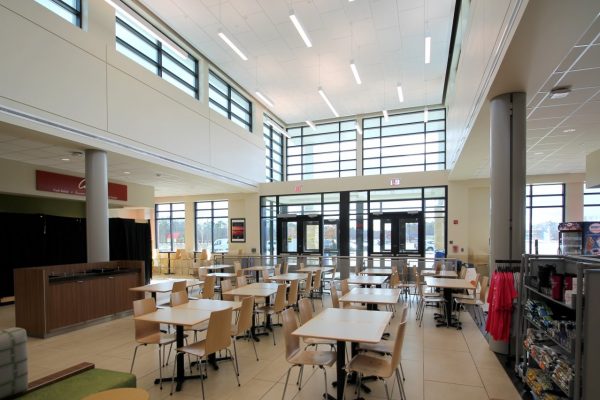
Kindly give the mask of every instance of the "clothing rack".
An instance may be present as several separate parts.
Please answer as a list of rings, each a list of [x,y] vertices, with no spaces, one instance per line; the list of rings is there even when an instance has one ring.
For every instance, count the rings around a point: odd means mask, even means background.
[[[496,260],[496,267],[495,271],[498,272],[521,272],[521,260]]]

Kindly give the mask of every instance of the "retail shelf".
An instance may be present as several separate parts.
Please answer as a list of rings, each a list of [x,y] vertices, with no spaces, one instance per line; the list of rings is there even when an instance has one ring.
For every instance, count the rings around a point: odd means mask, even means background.
[[[544,298],[556,304],[558,304],[569,309],[574,310],[574,307],[571,305],[569,305],[564,302],[556,300],[550,296],[541,292],[538,290],[530,286],[525,284],[524,286],[530,291],[531,291]]]
[[[565,354],[572,358],[573,354],[571,350],[564,345],[560,343],[557,339],[550,335],[546,330],[527,316],[525,316],[525,319],[530,323],[537,329],[545,333],[546,337],[547,337],[551,340],[563,350],[563,351],[567,353]],[[571,346],[573,345],[572,343]]]
[[[557,388],[558,387],[565,395],[566,393],[567,397],[571,397],[571,392],[569,388],[565,388],[554,378],[552,373],[544,368],[536,357],[534,357],[529,351],[530,358],[535,361],[535,362],[539,368],[539,369],[543,371],[545,375],[547,375]]]

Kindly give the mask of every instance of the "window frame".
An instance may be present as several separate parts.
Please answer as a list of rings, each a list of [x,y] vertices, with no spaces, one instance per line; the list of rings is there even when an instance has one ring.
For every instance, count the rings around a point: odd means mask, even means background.
[[[272,119],[264,115],[263,122],[263,135],[265,144],[266,168],[266,178],[267,182],[280,182],[285,180],[284,170],[285,160],[284,154],[285,152],[285,136],[281,133],[285,130],[277,124],[280,129],[280,131],[274,128],[274,124],[276,124]],[[276,161],[274,155],[279,155],[281,159],[281,163]],[[274,178],[274,173],[279,173],[279,179]],[[279,143],[274,139],[279,138]],[[275,168],[279,165],[279,169]],[[279,148],[280,152],[277,151]]]
[[[592,219],[586,218],[586,207],[589,211],[592,207],[600,209],[600,201],[597,203],[593,203],[589,200],[591,196],[596,196],[600,197],[600,188],[587,188],[584,184],[583,197],[583,221],[587,222],[591,222],[596,221],[600,219]]]
[[[229,200],[225,199],[220,200],[203,200],[194,202],[194,247],[196,252],[203,250],[198,247],[198,220],[210,220],[211,234],[210,249],[206,249],[215,254],[214,248],[215,236],[215,219],[223,219],[227,220],[225,229],[226,233],[226,238],[228,241],[228,246],[230,245],[228,233],[229,231]],[[227,216],[215,216],[215,210],[227,210]],[[210,210],[210,217],[198,217],[199,211],[206,211]],[[198,204],[205,204],[210,202],[210,209],[203,208],[202,210],[198,208]],[[215,203],[221,203],[224,202],[228,204],[226,208],[221,207],[215,208]],[[223,252],[218,252],[219,254]]]
[[[253,104],[250,100],[222,78],[210,69],[208,83],[209,89],[208,93],[209,103],[209,107],[216,111],[225,113],[227,118],[236,124],[252,133],[253,123]],[[222,96],[226,102],[227,106],[225,107],[222,105],[211,96],[211,90],[216,92]],[[245,111],[248,117],[248,122],[245,121],[233,111],[232,105],[237,107],[241,110]],[[226,94],[216,86],[211,83],[211,78],[214,78],[226,88],[227,92]],[[234,99],[234,94],[245,100],[248,104],[248,109],[246,109]]]
[[[120,27],[128,32],[135,37],[154,49],[157,53],[157,58],[153,59],[128,42],[121,38],[115,33],[116,47],[117,51],[146,69],[148,69],[137,60],[119,50],[119,45],[124,47],[138,57],[156,68],[156,72],[150,71],[155,74],[187,94],[199,100],[200,96],[199,83],[198,60],[186,51],[185,54],[194,62],[194,71],[166,51],[161,41],[149,38],[138,29],[126,20],[120,17],[118,11],[115,15],[115,26],[117,31]],[[193,85],[187,82],[176,73],[168,68],[163,61],[164,57],[188,74],[195,80]],[[188,90],[194,93],[193,95],[175,84],[169,81],[165,76],[176,81],[180,85],[184,86]]]
[[[176,251],[176,248],[174,248],[173,235],[173,220],[183,220],[184,232],[184,237],[183,248],[185,248],[185,220],[186,222],[185,213],[185,202],[177,202],[175,203],[165,203],[155,204],[155,248],[160,252],[166,252],[170,253]],[[168,219],[169,223],[169,234],[171,238],[170,241],[170,249],[165,251],[160,249],[159,244],[159,221],[163,221]],[[168,212],[164,210],[159,211],[159,206],[164,206],[169,205],[169,218],[159,218],[158,215],[159,212]],[[184,212],[184,218],[173,218],[173,213],[182,211]],[[183,210],[173,210],[173,205],[183,205]]]
[[[82,0],[76,0],[76,8],[74,8],[70,5],[61,0],[36,0],[36,2],[47,9],[70,23],[75,26],[82,28]],[[44,2],[52,3],[57,6],[61,8],[69,13],[75,18],[75,22],[68,20],[61,15],[57,13],[52,9],[47,6]]]
[[[566,200],[566,185],[563,183],[542,183],[538,184],[527,184],[525,190],[525,224],[526,222],[525,231],[525,254],[533,254],[534,248],[534,242],[532,238],[533,220],[533,214],[535,209],[552,209],[561,208],[561,222],[565,222],[565,214],[566,210],[565,206]],[[533,186],[561,186],[562,190],[561,194],[533,194]],[[557,197],[560,196],[561,198],[562,205],[533,205],[535,198],[550,197]],[[558,226],[556,232],[558,242]]]

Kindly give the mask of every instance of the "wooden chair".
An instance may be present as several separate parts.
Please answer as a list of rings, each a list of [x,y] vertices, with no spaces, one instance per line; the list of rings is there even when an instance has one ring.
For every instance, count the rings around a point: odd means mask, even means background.
[[[479,296],[475,298],[466,298],[454,297],[454,301],[456,304],[458,312],[458,322],[460,327],[460,311],[462,305],[471,305],[474,309],[475,322],[480,325],[484,322],[485,318],[483,311],[483,307],[486,303],[486,296],[487,294],[489,277],[485,276],[481,280],[480,285]],[[480,318],[476,310],[480,310]]]
[[[286,263],[282,263],[280,271],[281,274],[284,274],[288,272],[288,264]]]
[[[160,389],[162,389],[162,371],[165,345],[171,345],[176,342],[176,338],[175,334],[162,334],[160,330],[160,324],[152,322],[134,320],[135,339],[138,344],[136,345],[130,369],[130,374],[132,372],[138,349],[141,346],[154,345],[158,346],[159,365]],[[156,311],[156,304],[154,298],[144,298],[146,299],[136,300],[133,303],[133,312],[135,317],[147,314]]]
[[[440,305],[444,311],[444,314],[446,309],[445,304],[445,299],[440,295],[436,293],[430,295],[424,293],[423,284],[422,286],[418,280],[417,284],[417,288],[419,299],[417,306],[416,320],[419,320],[419,326],[421,326],[425,307],[428,304],[433,304]],[[446,315],[446,319],[447,318],[451,317]]]
[[[265,328],[268,328],[268,319],[272,318],[272,316],[281,314],[285,308],[286,302],[286,294],[287,284],[279,284],[277,290],[275,297],[274,304],[272,305],[266,305],[259,307],[254,311],[257,313],[262,313],[264,316],[264,321]],[[275,346],[275,335],[273,331],[273,340]]]
[[[323,288],[322,284],[323,284],[322,278],[323,280],[323,275],[321,271],[316,271],[314,275],[312,292],[311,293],[311,297],[313,305],[313,311],[314,309],[314,298],[317,297],[321,299],[322,304],[322,308],[324,307],[323,300],[322,291],[323,293]]]
[[[348,283],[348,279],[345,279],[340,281],[342,296],[350,292],[350,286]]]
[[[186,291],[179,291],[177,292],[172,292],[170,296],[170,303],[172,307],[187,303],[189,302],[189,298]],[[193,331],[194,335],[194,341],[198,340],[197,339],[198,333],[206,330],[208,326],[208,322],[203,322],[197,325],[189,326],[183,326],[184,331]]]
[[[306,279],[302,289],[300,292],[300,296],[303,297],[311,297],[312,292],[312,288],[313,276],[312,272],[309,272]]]
[[[334,285],[332,285],[330,291],[331,298],[332,302],[332,307],[335,308],[343,308],[341,307],[340,306],[339,297],[336,286]]]
[[[234,368],[234,374],[239,387],[240,386],[236,364],[229,348],[231,344],[231,329],[232,309],[228,308],[221,310],[211,312],[207,330],[206,339],[178,348],[177,352],[195,356],[201,359],[206,359],[211,354],[224,350],[228,353]],[[174,363],[171,388],[171,396],[173,393],[174,379],[176,374],[175,367],[177,363]],[[205,398],[204,389],[204,379],[201,379],[202,395],[203,400]],[[208,362],[204,362],[206,372]]]
[[[216,280],[215,276],[208,275],[204,277],[204,282],[201,299],[213,299],[215,295],[215,286]]]
[[[253,295],[248,297],[244,297],[241,302],[242,304],[238,316],[237,323],[231,325],[231,336],[233,340],[236,367],[238,376],[240,369],[237,354],[237,338],[242,335],[249,339],[253,346],[256,358],[256,361],[259,361],[255,345],[255,340],[251,333],[254,304],[254,299]]]
[[[345,368],[348,374],[355,372],[358,374],[357,390],[358,390],[358,398],[360,398],[360,389],[362,377],[366,375],[374,376],[383,381],[387,399],[391,400],[386,379],[391,377],[395,374],[402,400],[406,398],[398,366],[400,362],[406,324],[406,320],[403,320],[398,326],[394,341],[393,347],[390,358],[386,359],[375,356],[371,356],[367,354],[359,354],[352,358]],[[405,313],[405,305],[402,313]]]
[[[298,303],[298,299],[299,281],[297,280],[293,280],[290,284],[288,292],[286,307],[288,308],[292,307],[293,308],[297,308]]]
[[[270,277],[269,273],[267,269],[263,269],[265,270],[262,270],[262,276],[263,282],[268,283],[272,282],[270,278]]]
[[[382,340],[377,343],[359,343],[358,348],[359,351],[368,351],[377,353],[382,355],[391,356],[394,350],[395,340],[391,338],[387,340]],[[401,323],[406,323],[408,318],[408,307],[405,303],[402,307],[400,314],[401,314]],[[400,359],[399,364],[401,376],[403,381],[405,380],[402,364]],[[404,334],[405,330],[401,333]]]
[[[333,264],[333,270],[324,274],[323,279],[323,289],[325,290],[331,290],[331,288],[335,286],[336,274],[337,264]],[[328,289],[327,289],[326,285],[324,285],[328,283]]]
[[[244,286],[248,284],[247,278],[246,276],[236,277],[236,287],[240,287]]]
[[[221,296],[222,300],[230,301],[234,301],[235,300],[235,296],[230,294],[226,294],[226,292],[233,290],[233,286],[231,280],[229,279],[223,279],[221,282]]]
[[[304,324],[310,320],[313,316],[313,311],[311,308],[310,300],[307,298],[303,298],[298,301],[300,320],[300,324]],[[330,346],[332,351],[336,351],[336,341],[334,340],[321,339],[317,338],[304,337],[303,341],[305,345],[305,350],[310,346],[315,346],[315,350],[317,350],[319,345],[326,345]]]
[[[303,369],[305,365],[316,366],[323,370],[325,379],[325,398],[328,390],[327,378],[325,366],[330,367],[336,362],[336,352],[332,351],[310,351],[302,350],[300,346],[300,338],[291,334],[298,328],[298,321],[294,311],[288,308],[282,312],[283,316],[283,323],[284,337],[286,345],[286,359],[291,365],[287,373],[282,399],[284,399],[287,386],[289,379],[290,373],[293,367],[299,367],[300,371],[297,383],[300,391],[302,386],[302,381]]]

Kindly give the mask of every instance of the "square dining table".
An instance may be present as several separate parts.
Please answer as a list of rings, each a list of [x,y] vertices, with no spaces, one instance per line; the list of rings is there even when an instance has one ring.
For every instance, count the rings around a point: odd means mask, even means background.
[[[438,326],[446,325],[447,327],[454,326],[451,321],[452,297],[452,290],[465,289],[473,290],[476,289],[476,285],[464,279],[443,278],[427,277],[426,275],[425,280],[426,284],[430,287],[443,289],[443,296],[444,294],[446,313],[446,323]]]
[[[252,267],[248,267],[241,269],[244,271],[254,271],[256,275],[256,282],[259,282],[260,278],[260,274],[265,270],[272,270],[276,267],[272,266],[250,266]]]
[[[337,359],[336,363],[337,385],[337,399],[342,400],[346,373],[344,367],[346,365],[345,354],[346,341],[357,343],[378,343],[382,336],[392,316],[392,312],[382,311],[374,311],[347,309],[327,308],[291,333],[296,336],[335,340],[337,341]]]
[[[333,267],[329,267],[325,266],[324,267],[316,266],[307,266],[309,267],[304,267],[296,270],[295,272],[298,273],[313,273],[318,272],[325,273],[329,272],[333,270]]]
[[[130,291],[145,292],[151,293],[152,298],[156,298],[157,293],[164,293],[172,291],[173,284],[178,281],[182,281],[185,279],[176,279],[172,280],[168,280],[160,281],[146,285],[135,287],[129,289]],[[201,285],[204,283],[202,280],[194,279],[186,279],[186,287],[188,288]]]
[[[447,270],[449,271],[436,271],[433,269],[425,269],[420,271],[420,275],[425,277],[426,276],[441,278],[457,278],[458,276],[457,272],[455,271]]]
[[[201,323],[210,319],[211,311],[190,308],[170,307],[162,308],[150,313],[135,317],[134,320],[176,325],[176,342],[177,348],[184,346],[184,326],[192,326]],[[176,355],[176,382],[177,380],[176,390],[180,391],[185,379],[198,379],[203,377],[200,375],[185,375],[183,352]],[[160,383],[160,379],[155,379],[155,384]],[[171,378],[163,378],[163,381],[171,380]]]
[[[367,310],[376,310],[378,304],[393,305],[397,303],[402,291],[401,289],[379,288],[355,288],[338,299],[342,303],[346,302],[351,303],[363,303],[367,304]]]
[[[289,282],[295,280],[303,280],[307,279],[308,274],[306,273],[285,273],[283,274],[275,275],[270,277],[271,281],[276,281]]]
[[[347,279],[349,284],[357,284],[363,286],[380,286],[389,278],[384,275],[352,275]]]
[[[392,269],[390,268],[365,268],[359,272],[359,274],[366,275],[377,275],[388,276],[392,274]]]

